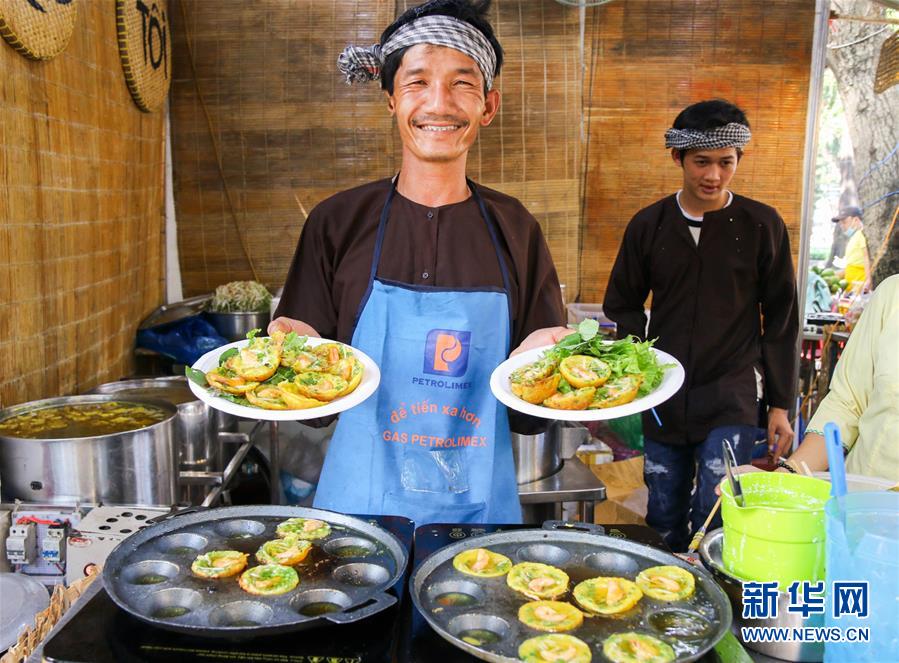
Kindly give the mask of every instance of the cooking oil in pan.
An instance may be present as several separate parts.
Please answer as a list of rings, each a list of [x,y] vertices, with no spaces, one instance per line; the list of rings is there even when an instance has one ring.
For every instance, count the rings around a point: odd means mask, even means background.
[[[460,632],[457,637],[468,643],[479,647],[497,642],[501,639],[500,635],[492,631],[484,629],[469,629]]]
[[[678,638],[701,638],[706,636],[711,628],[711,624],[701,616],[684,610],[670,609],[656,612],[648,616],[647,620],[652,628],[662,635]]]
[[[477,603],[477,599],[471,595],[460,592],[449,592],[439,595],[434,599],[436,603],[442,606],[467,606]]]
[[[191,612],[190,608],[183,606],[172,605],[174,606],[169,606],[161,607],[154,611],[153,610],[152,616],[160,619],[175,618],[180,617]]]
[[[132,583],[139,585],[149,585],[161,583],[166,581],[170,578],[164,575],[151,573],[142,575],[136,578]]]
[[[339,612],[343,609],[341,606],[335,603],[329,602],[313,602],[303,605],[299,610],[300,613],[306,616],[318,616],[330,613]]]
[[[343,547],[337,548],[333,553],[335,556],[343,558],[352,557],[364,557],[370,554],[370,549],[363,546],[353,545],[349,545]]]

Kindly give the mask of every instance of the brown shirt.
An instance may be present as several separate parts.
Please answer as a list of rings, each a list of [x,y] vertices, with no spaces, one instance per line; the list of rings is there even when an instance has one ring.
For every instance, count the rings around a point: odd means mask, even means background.
[[[276,315],[301,320],[315,328],[324,337],[350,343],[361,301],[367,289],[380,214],[392,185],[388,178],[336,194],[313,209],[304,228],[290,268]],[[462,288],[491,286],[503,287],[499,263],[486,225],[473,195],[463,202],[432,208],[416,203],[397,193],[393,198],[377,275],[381,279],[423,286]],[[497,227],[500,247],[509,275],[513,319],[510,349],[515,347],[535,329],[565,324],[565,318],[558,278],[538,222],[517,199],[479,185],[478,190]]]
[[[698,246],[691,235],[673,194],[638,212],[627,227],[604,298],[604,313],[618,324],[618,334],[657,338],[656,347],[673,355],[685,366],[685,384],[672,398],[656,408],[662,427],[646,412],[643,417],[645,434],[651,439],[672,444],[694,443],[703,440],[713,428],[728,425],[758,425],[755,369],[763,376],[767,404],[789,410],[795,396],[795,370],[797,361],[798,307],[795,277],[786,226],[774,208],[736,194],[728,207],[704,214]],[[647,334],[644,303],[651,290],[652,306]]]

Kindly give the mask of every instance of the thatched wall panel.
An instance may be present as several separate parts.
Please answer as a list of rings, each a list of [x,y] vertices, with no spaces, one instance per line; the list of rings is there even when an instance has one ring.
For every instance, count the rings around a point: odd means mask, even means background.
[[[99,383],[132,373],[133,336],[140,320],[163,301],[163,114],[143,114],[134,106],[124,80],[116,40],[114,6],[105,2],[82,2],[71,43],[58,57],[46,62],[27,61],[5,44],[0,44],[0,214],[0,390],[0,406],[39,398],[83,392]]]
[[[626,225],[636,211],[679,188],[681,176],[664,147],[663,133],[682,107],[705,98],[722,97],[734,101],[748,112],[754,135],[734,180],[734,190],[777,207],[787,224],[795,257],[798,253],[802,183],[802,166],[815,4],[796,0],[780,0],[762,5],[734,0],[693,0],[689,2],[661,2],[650,0],[625,0],[589,10],[588,48],[591,54],[584,101],[589,134],[580,300],[600,302]]]

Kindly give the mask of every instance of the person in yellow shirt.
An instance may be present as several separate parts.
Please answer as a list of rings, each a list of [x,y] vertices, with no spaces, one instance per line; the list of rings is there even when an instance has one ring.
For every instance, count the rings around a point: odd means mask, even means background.
[[[843,276],[849,283],[849,289],[858,292],[867,290],[870,285],[869,280],[871,271],[866,239],[863,232],[862,213],[858,207],[846,207],[833,220],[839,222],[842,229],[848,239],[844,259],[845,266]]]
[[[826,422],[834,422],[839,428],[844,447],[849,450],[846,460],[847,472],[899,482],[899,444],[896,437],[899,430],[899,303],[899,273],[886,279],[877,287],[851,335],[836,366],[828,394],[822,401],[809,423],[802,443],[789,459],[780,463],[777,471],[801,472],[803,461],[813,471],[828,470],[828,462],[823,432]],[[751,466],[741,466],[738,470],[749,471],[756,469]]]

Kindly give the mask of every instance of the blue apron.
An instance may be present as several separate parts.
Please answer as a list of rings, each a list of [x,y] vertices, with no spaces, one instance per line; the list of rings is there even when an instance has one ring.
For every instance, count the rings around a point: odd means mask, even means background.
[[[511,322],[508,272],[500,250],[495,226],[473,182],[468,182],[486,224],[501,268],[504,287],[454,288],[419,286],[387,281],[376,277],[395,186],[390,191],[380,217],[368,289],[362,301],[351,344],[369,355],[381,369],[380,388],[364,403],[341,414],[325,460],[314,503],[316,507],[343,512],[400,515],[413,519],[418,526],[429,523],[521,523],[507,411],[490,392],[489,379],[494,368],[508,356]]]

